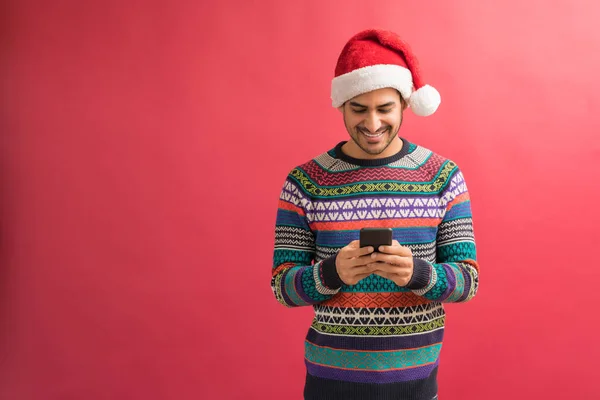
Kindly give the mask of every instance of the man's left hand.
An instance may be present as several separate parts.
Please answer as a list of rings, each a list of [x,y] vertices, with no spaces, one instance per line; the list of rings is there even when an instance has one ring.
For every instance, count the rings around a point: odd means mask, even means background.
[[[408,247],[403,246],[394,239],[391,246],[380,246],[371,256],[375,270],[373,273],[388,279],[400,286],[406,286],[412,277],[413,273],[413,265],[414,267],[412,252]]]

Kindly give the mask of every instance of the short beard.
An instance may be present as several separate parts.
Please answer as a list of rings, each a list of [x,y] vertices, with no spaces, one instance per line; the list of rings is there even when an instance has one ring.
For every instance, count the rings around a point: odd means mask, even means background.
[[[358,138],[362,134],[359,129],[355,127],[353,130],[354,134],[350,136],[356,145],[363,150],[367,154],[376,156],[384,152],[389,146],[398,134],[403,121],[401,119],[396,131],[389,135],[387,142],[384,147],[380,150],[373,150],[363,147],[360,142]],[[389,125],[387,130],[391,132],[392,127]]]

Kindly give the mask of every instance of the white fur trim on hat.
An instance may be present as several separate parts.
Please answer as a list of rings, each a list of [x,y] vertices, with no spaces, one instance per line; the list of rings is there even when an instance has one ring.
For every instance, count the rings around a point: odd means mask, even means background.
[[[413,84],[411,72],[407,68],[397,65],[380,64],[357,69],[345,74],[333,78],[331,86],[331,97],[333,107],[338,108],[348,100],[362,94],[375,90],[385,88],[394,88],[398,90],[404,99],[409,99],[413,88]]]

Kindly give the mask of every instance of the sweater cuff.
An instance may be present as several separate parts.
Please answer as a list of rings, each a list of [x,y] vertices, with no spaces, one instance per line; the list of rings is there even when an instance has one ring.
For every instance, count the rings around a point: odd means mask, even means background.
[[[415,290],[422,289],[428,286],[430,281],[432,272],[432,268],[430,264],[426,261],[422,259],[418,258],[413,258],[413,275],[410,280],[406,286],[408,289]]]
[[[322,281],[323,285],[329,289],[335,290],[340,289],[343,283],[337,272],[336,266],[336,262],[337,254],[323,260],[321,263],[321,273]]]

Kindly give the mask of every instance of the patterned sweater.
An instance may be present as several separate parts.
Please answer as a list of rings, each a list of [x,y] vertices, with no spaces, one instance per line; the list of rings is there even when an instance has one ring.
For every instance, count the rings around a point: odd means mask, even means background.
[[[304,392],[305,399],[315,400],[352,399],[417,399],[430,400],[437,395],[437,372],[444,333],[445,315],[443,303],[464,302],[473,298],[477,292],[479,269],[477,262],[469,194],[462,173],[455,163],[402,138],[403,147],[397,154],[383,159],[367,160],[349,157],[340,150],[344,142],[290,172],[282,189],[276,218],[274,260],[271,284],[276,299],[287,307],[313,305],[315,316],[305,338],[305,363],[307,371]],[[413,278],[404,288],[389,280],[373,274],[354,285],[345,285],[336,273],[335,256],[340,249],[358,237],[362,227],[391,227],[395,239],[412,250],[414,263]]]

